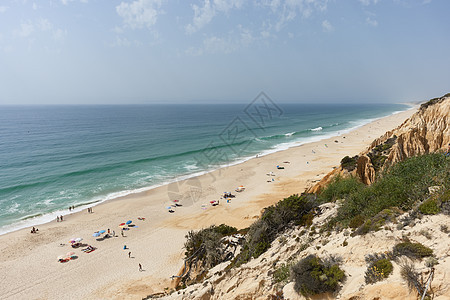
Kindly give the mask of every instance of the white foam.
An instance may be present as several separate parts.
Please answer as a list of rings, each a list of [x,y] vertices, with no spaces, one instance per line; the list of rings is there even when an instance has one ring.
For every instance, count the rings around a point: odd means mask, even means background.
[[[319,126],[319,127],[311,129],[309,130],[314,131],[321,131],[323,128]]]
[[[289,132],[291,133],[286,133],[285,135],[286,137],[290,137],[296,133],[294,132]]]

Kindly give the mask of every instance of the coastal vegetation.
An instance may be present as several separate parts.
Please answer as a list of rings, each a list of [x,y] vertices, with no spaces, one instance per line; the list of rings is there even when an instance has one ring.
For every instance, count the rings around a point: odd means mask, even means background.
[[[331,256],[322,259],[315,255],[310,255],[301,260],[291,268],[291,279],[295,282],[294,290],[305,296],[312,296],[318,294],[329,292],[333,293],[339,290],[341,284],[345,279],[345,273],[340,267],[342,261],[339,257]]]
[[[355,177],[344,177],[338,176],[317,195],[305,193],[292,195],[265,209],[259,219],[248,228],[239,232],[244,236],[234,246],[234,251],[224,251],[232,246],[225,238],[238,232],[237,229],[226,225],[214,226],[195,232],[189,232],[185,246],[186,250],[185,254],[191,268],[195,268],[200,275],[192,282],[199,282],[204,279],[206,270],[222,262],[232,260],[224,270],[226,272],[262,255],[271,247],[273,242],[278,238],[280,246],[286,245],[287,239],[278,235],[294,228],[302,227],[301,233],[294,238],[299,244],[301,238],[305,237],[311,242],[319,233],[324,237],[334,231],[350,230],[352,236],[363,235],[369,232],[388,228],[385,223],[397,223],[398,228],[413,224],[414,220],[424,215],[449,212],[450,160],[440,153],[433,153],[409,158],[384,170],[372,185],[366,186]],[[347,276],[341,268],[342,260],[333,256],[322,258],[316,255],[309,255],[299,261],[291,260],[275,265],[272,272],[273,282],[279,285],[294,281],[294,290],[305,296],[310,296],[323,293],[336,293]],[[424,282],[419,282],[414,266],[400,259],[406,258],[411,259],[433,258],[433,250],[420,243],[411,241],[404,236],[402,242],[396,244],[390,252],[366,255],[367,268],[365,274],[366,285],[387,279],[393,271],[394,267],[392,260],[398,261],[403,278],[417,289],[424,291]],[[312,225],[313,218],[322,212],[319,206],[328,203],[337,203],[337,212],[326,221],[322,226]],[[378,145],[380,151],[385,151],[391,143]],[[305,251],[310,245],[302,243],[298,251]],[[348,246],[346,239],[341,245]],[[343,161],[351,164],[353,159]],[[403,219],[397,219],[401,214]],[[327,243],[325,238],[323,245]]]
[[[334,229],[349,227],[356,229],[356,234],[364,234],[368,232],[378,230],[388,221],[394,221],[396,216],[403,212],[413,209],[418,211],[423,214],[437,214],[443,206],[447,206],[448,198],[447,194],[450,186],[450,160],[440,153],[434,153],[410,158],[396,164],[384,172],[376,182],[369,186],[358,183],[356,178],[352,177],[344,178],[338,177],[321,192],[319,199],[324,202],[340,200],[341,204],[335,217],[327,224],[327,228]],[[432,186],[440,187],[435,193],[431,194],[428,189]]]

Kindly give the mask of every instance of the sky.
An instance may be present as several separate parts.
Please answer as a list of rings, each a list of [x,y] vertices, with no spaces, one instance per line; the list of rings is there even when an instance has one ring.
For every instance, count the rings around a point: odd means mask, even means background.
[[[248,103],[262,91],[275,100],[281,102],[393,102],[420,101],[450,93],[450,1],[442,0],[158,0],[0,0],[0,105],[57,104],[135,104],[158,103]]]

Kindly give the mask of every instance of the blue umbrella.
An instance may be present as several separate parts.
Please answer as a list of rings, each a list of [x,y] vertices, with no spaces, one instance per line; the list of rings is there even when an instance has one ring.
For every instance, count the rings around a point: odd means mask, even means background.
[[[99,237],[101,234],[99,232],[95,232],[93,235],[93,237]]]
[[[130,220],[126,222],[127,225],[132,223],[132,221]]]
[[[100,230],[99,233],[102,234],[106,232],[105,230]]]

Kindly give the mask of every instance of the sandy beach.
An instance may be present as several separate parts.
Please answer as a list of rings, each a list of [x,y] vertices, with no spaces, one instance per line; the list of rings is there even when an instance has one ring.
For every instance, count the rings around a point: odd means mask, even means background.
[[[40,225],[38,234],[30,234],[30,228],[17,231],[0,236],[0,299],[139,299],[153,293],[163,291],[165,287],[170,286],[170,276],[176,275],[182,266],[184,253],[183,246],[187,232],[222,223],[240,228],[248,227],[259,215],[262,209],[292,194],[303,192],[305,188],[320,180],[324,175],[339,165],[341,159],[346,155],[353,156],[364,150],[376,138],[399,125],[415,112],[415,108],[383,118],[344,134],[316,142],[305,144],[282,151],[256,158],[240,164],[226,167],[204,175],[110,201],[93,207],[93,213],[81,212],[65,215],[63,222],[53,222]],[[97,247],[95,251],[88,253],[70,247],[70,239],[82,237],[84,243]],[[115,231],[115,237],[99,240],[92,236],[95,231],[108,230]],[[72,251],[78,258],[65,263],[59,263],[57,257]],[[168,213],[167,207],[173,199],[179,199],[182,206],[175,208],[175,213]],[[122,234],[118,225],[131,219],[136,227],[131,227]],[[220,197],[226,191],[237,195],[228,202]],[[233,192],[240,184],[246,187],[242,193]],[[220,200],[220,204],[214,207],[209,204],[214,200]],[[285,169],[276,169],[277,164]],[[140,272],[139,263],[144,268]]]

